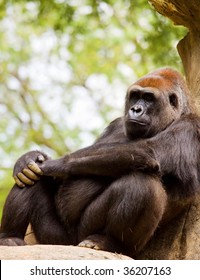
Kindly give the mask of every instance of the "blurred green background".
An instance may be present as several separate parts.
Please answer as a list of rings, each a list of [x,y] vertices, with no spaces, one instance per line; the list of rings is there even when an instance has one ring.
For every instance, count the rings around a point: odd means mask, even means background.
[[[6,195],[13,184],[12,173],[13,166],[18,157],[29,150],[36,149],[43,150],[54,158],[58,157],[66,153],[91,144],[108,123],[123,113],[124,99],[127,87],[139,77],[156,68],[168,65],[182,71],[182,65],[176,50],[176,45],[186,32],[185,28],[173,26],[170,21],[156,13],[146,0],[53,0],[11,1],[0,1],[0,159],[0,217]]]

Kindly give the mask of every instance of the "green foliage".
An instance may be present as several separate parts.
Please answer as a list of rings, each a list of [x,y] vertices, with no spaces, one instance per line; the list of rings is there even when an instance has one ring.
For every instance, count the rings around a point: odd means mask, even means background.
[[[127,86],[140,76],[158,67],[168,65],[183,70],[175,46],[179,39],[183,37],[186,31],[184,28],[174,27],[172,23],[155,12],[146,0],[49,0],[13,1],[7,0],[0,2],[0,132],[0,153],[1,157],[0,172],[0,208],[12,183],[11,175],[14,161],[23,153],[32,149],[40,149],[45,151],[53,157],[59,156],[71,150],[90,144],[110,120],[118,116],[123,112],[123,101]]]
[[[7,195],[9,191],[9,190],[13,184],[12,176],[12,172],[11,169],[6,170],[6,169],[4,170],[0,170],[1,183],[0,192],[0,218],[2,214],[3,205],[4,205],[5,198]]]

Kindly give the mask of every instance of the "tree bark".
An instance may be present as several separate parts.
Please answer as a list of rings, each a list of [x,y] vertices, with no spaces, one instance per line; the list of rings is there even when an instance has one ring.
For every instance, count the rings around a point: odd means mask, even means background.
[[[190,31],[185,38],[180,41],[177,48],[180,56],[182,60],[185,71],[187,83],[191,93],[193,97],[198,108],[200,104],[200,34],[197,32]]]
[[[178,260],[182,259],[189,260],[200,260],[200,199],[198,196],[195,201],[180,215],[175,219],[164,227],[157,230],[157,231],[150,241],[141,253],[136,257],[139,259],[148,259],[157,260],[155,259],[164,260]]]
[[[188,28],[188,33],[186,37],[179,42],[178,47],[178,51],[182,60],[185,72],[187,83],[192,95],[195,97],[195,101],[199,106],[200,102],[200,6],[199,0],[148,0],[158,12],[163,15],[169,18],[177,25],[182,25]]]
[[[194,29],[199,30],[200,28],[199,13],[200,9],[199,4],[199,0],[149,0],[149,1],[156,10],[161,14],[169,18],[177,25],[182,25],[188,28],[189,30]]]

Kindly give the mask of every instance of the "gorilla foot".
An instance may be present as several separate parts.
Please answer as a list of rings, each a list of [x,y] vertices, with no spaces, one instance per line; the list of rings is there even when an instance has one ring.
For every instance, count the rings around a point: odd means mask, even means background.
[[[9,237],[11,238],[1,238],[0,241],[0,246],[22,246],[26,245],[25,241],[22,239],[14,237]]]
[[[91,235],[89,236],[78,244],[79,247],[84,247],[97,250],[100,250],[112,252],[120,252],[122,251],[121,248],[118,243],[109,237],[105,236],[106,235],[94,234],[96,235]]]
[[[91,240],[84,240],[78,244],[79,247],[83,247],[97,250],[101,250],[101,246],[100,248],[99,244],[97,244]]]

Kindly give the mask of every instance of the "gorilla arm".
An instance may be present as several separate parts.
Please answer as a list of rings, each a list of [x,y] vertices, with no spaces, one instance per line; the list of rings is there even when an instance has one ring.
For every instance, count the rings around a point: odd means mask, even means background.
[[[193,183],[196,187],[198,183],[198,166],[200,151],[199,139],[200,127],[200,119],[195,115],[187,115],[176,121],[163,131],[151,138],[140,140],[134,142],[118,143],[102,143],[102,140],[89,147],[85,148],[56,160],[47,160],[42,163],[37,162],[37,165],[32,161],[33,166],[29,165],[29,169],[33,170],[36,174],[48,176],[63,177],[71,175],[93,175],[117,177],[135,170],[141,170],[153,173],[160,171],[161,175],[171,174],[177,178],[185,185]],[[33,158],[29,157],[29,162]],[[39,172],[36,167],[40,167]]]
[[[90,175],[105,176],[117,178],[134,170],[142,170],[146,172],[157,173],[159,170],[159,164],[151,155],[150,148],[147,154],[143,149],[138,148],[134,152],[135,145],[130,143],[128,144],[123,144],[119,143],[115,145],[104,144],[99,148],[92,146],[79,150],[76,152],[65,156],[59,159],[53,160],[50,159],[46,160],[42,163],[38,161],[34,161],[32,158],[35,151],[30,152],[21,157],[19,162],[16,162],[13,174],[16,184],[20,187],[25,187],[25,185],[34,185],[35,181],[39,180],[42,175],[47,176],[64,178],[73,175],[80,175],[84,176]],[[26,159],[24,160],[25,155]]]
[[[23,187],[26,185],[33,185],[35,182],[41,175],[64,177],[70,174],[87,175],[95,175],[117,177],[129,172],[136,168],[144,170],[151,170],[153,173],[159,169],[158,163],[153,159],[151,150],[149,149],[148,153],[143,151],[143,147],[134,152],[134,157],[132,154],[132,150],[130,146],[131,142],[127,142],[127,138],[124,133],[123,126],[123,118],[118,118],[112,122],[94,144],[86,148],[77,151],[69,155],[67,155],[57,160],[50,160],[44,153],[36,151],[29,152],[20,157],[15,164],[13,175],[18,186]],[[39,155],[46,156],[44,161],[39,160]],[[34,178],[36,174],[37,179]]]
[[[46,160],[40,167],[44,174],[50,176],[81,175],[94,175],[118,177],[128,172],[135,170],[147,170],[150,172],[157,172],[160,165],[161,175],[171,174],[179,179],[184,185],[191,184],[196,189],[199,184],[198,175],[198,167],[200,151],[200,118],[194,115],[187,115],[176,121],[165,130],[150,139],[146,139],[135,142],[123,143],[114,145],[112,144],[101,145],[98,147],[93,146],[83,149],[57,160]]]
[[[200,173],[200,168],[199,164],[200,160],[200,119],[197,115],[191,114],[183,116],[164,131],[157,135],[153,138],[147,141],[147,145],[150,145],[154,152],[156,160],[159,162],[161,175],[166,175],[170,174],[174,176],[179,179],[182,184],[188,189],[190,193],[195,193],[200,191],[199,184]]]
[[[70,175],[93,175],[115,177],[119,177],[132,171],[136,169],[145,171],[150,172],[158,172],[159,168],[159,164],[151,155],[151,151],[146,152],[144,153],[143,149],[138,149],[135,151],[131,148],[133,144],[129,143],[127,144],[123,144],[109,145],[109,144],[101,146],[101,148],[97,149],[92,146],[63,157],[59,159],[55,160],[48,160],[41,165],[40,166],[44,176],[49,176],[62,177]]]

